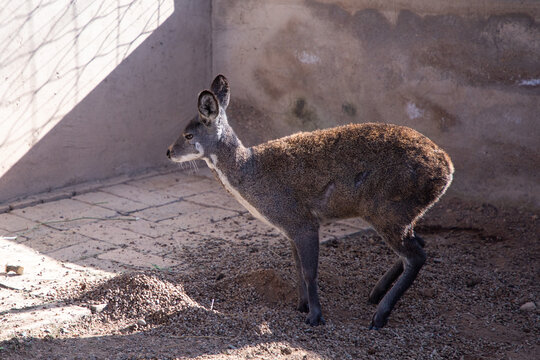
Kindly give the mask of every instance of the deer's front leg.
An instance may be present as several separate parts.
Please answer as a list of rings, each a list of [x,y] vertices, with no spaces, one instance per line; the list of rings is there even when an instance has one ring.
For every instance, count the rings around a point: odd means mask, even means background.
[[[306,282],[305,284],[302,267],[296,248],[296,245],[291,240],[291,246],[293,254],[293,258],[294,258],[297,271],[298,302],[297,310],[301,312],[308,313],[309,311],[308,296]]]
[[[300,289],[300,306],[299,310],[303,310],[305,306],[305,299],[307,294],[307,303],[309,312],[305,322],[313,326],[324,324],[319,298],[317,282],[319,246],[318,228],[311,228],[309,229],[297,230],[289,234],[294,246],[293,252],[299,273]]]

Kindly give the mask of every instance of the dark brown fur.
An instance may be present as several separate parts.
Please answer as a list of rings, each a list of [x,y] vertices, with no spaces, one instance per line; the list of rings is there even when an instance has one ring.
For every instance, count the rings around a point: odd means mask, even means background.
[[[402,217],[409,223],[439,196],[451,177],[453,169],[449,156],[430,140],[416,131],[406,127],[374,123],[348,125],[325,130],[299,133],[253,147],[253,156],[259,172],[272,174],[272,188],[276,182],[290,188],[296,195],[302,204],[307,199],[305,207],[312,207],[323,218],[329,219],[355,217],[376,221],[378,214],[373,214],[374,209],[380,209],[385,214],[385,220],[394,223],[403,222]],[[334,184],[335,188],[327,199],[323,200],[325,190],[330,184]],[[407,211],[410,215],[403,214],[403,201],[407,204]],[[360,174],[361,184],[356,181]],[[321,206],[323,202],[328,206]]]

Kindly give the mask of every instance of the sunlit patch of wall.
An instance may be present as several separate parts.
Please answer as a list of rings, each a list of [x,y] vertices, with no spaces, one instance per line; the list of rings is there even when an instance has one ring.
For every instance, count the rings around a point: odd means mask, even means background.
[[[0,45],[0,177],[6,172],[38,141],[53,127],[119,64],[174,12],[174,0],[102,0],[98,1],[40,0],[4,2],[0,11],[0,22],[3,34],[7,34]]]
[[[182,128],[185,120],[192,117],[197,92],[211,81],[211,0],[99,0],[91,1],[47,0],[26,0],[14,2],[3,2],[0,6],[0,137],[0,204],[5,205],[23,197],[67,186],[123,175],[130,175],[169,164],[164,150]]]

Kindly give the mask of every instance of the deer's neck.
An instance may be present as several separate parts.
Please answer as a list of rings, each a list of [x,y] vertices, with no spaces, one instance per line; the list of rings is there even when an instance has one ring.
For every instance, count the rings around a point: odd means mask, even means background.
[[[236,187],[242,182],[251,161],[251,150],[243,145],[230,126],[226,125],[221,130],[220,138],[213,150],[205,160],[210,168],[215,171],[223,184],[227,187],[232,186]]]
[[[251,149],[244,146],[231,129],[232,134],[228,134],[219,142],[215,152],[210,154],[209,158],[205,158],[208,165],[214,172],[228,192],[255,217],[269,225],[272,225],[266,217],[260,213],[258,209],[250,201],[251,197],[249,193],[249,184],[253,177],[255,170],[254,162]]]

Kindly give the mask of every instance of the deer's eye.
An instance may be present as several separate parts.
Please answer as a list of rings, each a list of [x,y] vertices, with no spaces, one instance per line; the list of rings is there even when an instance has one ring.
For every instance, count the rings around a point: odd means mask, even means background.
[[[186,134],[184,135],[185,139],[190,140],[193,138],[193,135],[188,133],[189,134]]]

